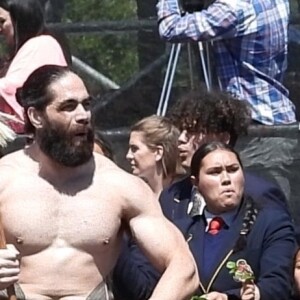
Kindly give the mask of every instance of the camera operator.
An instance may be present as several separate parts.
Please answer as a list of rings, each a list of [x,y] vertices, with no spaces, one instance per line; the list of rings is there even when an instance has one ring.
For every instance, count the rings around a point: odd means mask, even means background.
[[[159,32],[162,38],[170,42],[178,43],[195,41],[200,42],[211,42],[215,66],[221,89],[228,92],[237,98],[249,102],[251,108],[253,123],[267,125],[295,123],[295,105],[290,101],[288,91],[282,84],[283,77],[287,64],[287,52],[289,5],[288,0],[216,0],[201,10],[191,10],[191,6],[182,13],[176,0],[159,0],[157,6],[158,12]],[[290,166],[300,162],[300,157],[296,150],[297,140],[286,136],[280,137],[254,138],[247,140],[246,147],[238,142],[237,147],[240,151],[245,168],[251,166],[252,171],[262,172],[262,166],[265,171],[265,175],[279,184],[288,199],[291,193],[291,185],[299,184],[300,180],[295,175],[291,176]],[[300,214],[300,205],[295,198],[295,203],[290,203],[293,210]],[[183,6],[192,0],[183,1]],[[198,0],[198,8],[202,1]]]
[[[183,1],[181,6],[190,8],[190,13],[181,14],[177,0],[159,0],[158,7],[159,30],[161,37],[171,42],[206,41],[213,41],[214,58],[217,69],[217,74],[221,82],[222,89],[226,90],[240,99],[248,101],[252,108],[252,119],[265,125],[295,123],[295,108],[288,96],[288,92],[281,84],[286,65],[287,47],[287,32],[289,12],[289,5],[288,0],[256,0],[252,1],[240,0],[217,0],[211,3],[207,9],[191,12],[191,3],[196,7],[201,7],[201,0],[195,1]]]

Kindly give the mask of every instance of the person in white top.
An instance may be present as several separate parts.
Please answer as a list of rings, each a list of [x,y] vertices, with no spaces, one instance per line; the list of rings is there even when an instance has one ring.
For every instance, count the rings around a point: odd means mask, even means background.
[[[0,111],[14,115],[23,122],[23,109],[17,102],[15,97],[16,89],[22,86],[25,81],[32,72],[43,65],[50,64],[66,66],[67,62],[62,48],[56,39],[48,33],[45,23],[42,5],[38,0],[0,0],[0,32],[3,36],[9,49],[9,58],[5,60],[2,65],[0,84]],[[23,132],[23,124],[12,123],[11,125],[14,130],[19,133]]]

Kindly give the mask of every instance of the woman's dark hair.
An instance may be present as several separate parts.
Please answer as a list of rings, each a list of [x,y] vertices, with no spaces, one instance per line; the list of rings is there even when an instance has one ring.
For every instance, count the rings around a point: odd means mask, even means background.
[[[244,198],[245,206],[245,213],[243,219],[242,227],[240,231],[240,234],[237,240],[233,249],[233,252],[237,252],[241,251],[245,248],[247,244],[247,240],[246,238],[249,233],[254,225],[258,215],[260,208],[258,204],[249,196],[245,194]]]
[[[234,252],[240,251],[246,247],[247,240],[245,239],[251,230],[256,220],[257,216],[259,212],[259,208],[255,201],[248,195],[243,195],[244,211],[245,211],[243,219],[242,227],[240,231],[240,234],[237,240],[233,249]],[[203,144],[195,153],[192,159],[191,166],[191,175],[197,177],[199,176],[200,166],[203,159],[210,153],[214,151],[219,149],[229,151],[235,154],[238,161],[242,168],[243,168],[239,154],[228,144],[216,141],[214,141],[209,143]]]
[[[14,30],[14,47],[13,51],[12,56],[14,56],[24,43],[29,39],[35,36],[37,36],[46,32],[45,22],[44,15],[44,11],[39,0],[0,0],[0,7],[8,11],[10,15]]]
[[[64,76],[71,71],[68,67],[53,65],[45,65],[35,70],[28,78],[24,83],[23,87],[17,89],[16,98],[19,104],[24,108],[25,130],[26,133],[34,133],[35,129],[28,118],[27,111],[29,107],[33,107],[39,111],[44,111],[46,107],[50,104],[53,99],[53,96],[49,88],[50,85]]]
[[[233,149],[233,147],[228,144],[222,142],[216,141],[211,141],[213,142],[206,143],[200,146],[197,150],[193,156],[191,163],[191,175],[197,178],[199,174],[201,162],[208,154],[218,149],[223,150],[225,150],[234,153],[236,156],[238,161],[242,168],[243,168],[243,166],[240,158],[238,153]]]

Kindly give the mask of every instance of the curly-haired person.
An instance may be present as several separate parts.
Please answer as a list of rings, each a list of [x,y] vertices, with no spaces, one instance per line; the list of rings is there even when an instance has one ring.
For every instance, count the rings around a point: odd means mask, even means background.
[[[247,129],[251,120],[251,114],[250,109],[246,102],[238,100],[226,93],[217,91],[208,91],[199,89],[186,94],[177,101],[170,114],[170,118],[174,125],[180,129],[181,133],[179,140],[179,148],[182,164],[185,168],[189,168],[192,156],[199,146],[204,143],[213,140],[217,140],[228,143],[234,147],[238,136],[247,134]]]
[[[177,102],[170,112],[170,118],[175,125],[180,129],[179,143],[178,147],[182,164],[188,171],[193,155],[202,144],[214,141],[219,141],[230,145],[235,146],[238,137],[247,133],[247,129],[251,121],[251,115],[249,107],[245,101],[241,101],[231,96],[227,93],[216,91],[207,91],[200,89],[186,94],[181,98]],[[187,214],[200,214],[205,205],[201,196],[195,192],[189,176],[162,191],[160,198],[160,203],[164,213],[169,219],[174,220],[184,217]],[[245,192],[254,198],[258,198],[265,205],[279,205],[285,210],[287,210],[287,201],[284,194],[278,186],[247,170],[245,172]]]

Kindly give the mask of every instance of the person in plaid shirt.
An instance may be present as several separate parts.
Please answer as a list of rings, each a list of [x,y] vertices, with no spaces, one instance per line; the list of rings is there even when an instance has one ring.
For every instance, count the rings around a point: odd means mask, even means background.
[[[289,99],[287,89],[282,85],[283,75],[287,65],[287,44],[288,36],[287,32],[289,13],[289,5],[288,0],[256,0],[252,1],[246,0],[217,0],[210,4],[207,9],[190,13],[181,14],[177,0],[160,0],[157,6],[158,10],[159,32],[161,37],[171,42],[206,41],[213,41],[212,45],[217,73],[220,83],[221,89],[225,90],[242,100],[246,100],[251,104],[253,120],[266,125],[281,124],[287,124],[295,122],[295,106]]]

